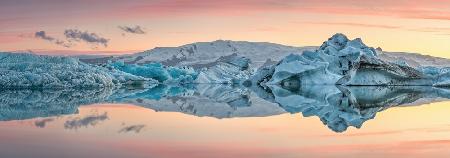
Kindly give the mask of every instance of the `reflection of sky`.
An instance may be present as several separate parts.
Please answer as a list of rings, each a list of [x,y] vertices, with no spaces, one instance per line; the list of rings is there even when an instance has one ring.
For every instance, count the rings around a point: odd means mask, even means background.
[[[52,117],[53,121],[48,121],[44,128],[36,127],[34,122],[48,118],[39,118],[21,121],[9,121],[0,123],[0,154],[7,157],[19,156],[24,157],[81,157],[94,154],[98,157],[149,157],[234,157],[347,157],[351,156],[368,157],[398,157],[398,155],[416,157],[444,157],[449,156],[450,139],[449,135],[450,129],[449,115],[450,109],[448,101],[421,106],[392,108],[377,114],[377,118],[366,122],[361,129],[350,128],[344,133],[334,133],[324,126],[317,117],[304,118],[299,115],[282,114],[277,116],[222,119],[207,117],[199,117],[173,112],[158,112],[138,106],[105,104],[101,105],[83,106],[79,108],[79,114],[56,117]],[[108,114],[108,119],[74,130],[64,128],[64,124],[70,120],[87,118],[100,115]],[[135,126],[145,126],[138,132],[120,132],[125,128]]]
[[[198,41],[210,41],[220,39],[255,41],[266,41],[297,46],[314,45],[319,45],[326,39],[336,32],[346,33],[351,38],[362,37],[367,44],[375,47],[380,46],[386,50],[415,52],[444,57],[450,57],[446,52],[450,52],[450,45],[447,44],[450,39],[450,2],[443,0],[418,0],[414,1],[400,0],[357,1],[345,0],[341,1],[325,0],[289,0],[285,1],[271,0],[235,0],[221,1],[199,0],[152,0],[148,1],[140,0],[114,1],[98,0],[71,0],[67,1],[45,0],[1,0],[0,8],[0,50],[26,50],[30,49],[56,53],[52,50],[63,50],[67,53],[72,54],[78,51],[89,51],[83,53],[118,53],[149,49],[158,46],[175,46]],[[96,33],[102,37],[110,40],[108,47],[100,47],[93,51],[89,45],[79,44],[72,48],[65,48],[33,37],[36,31],[46,31],[48,35],[61,39],[65,29],[78,29]],[[138,35],[128,34],[124,35],[119,26],[136,26],[142,26],[147,33]]]

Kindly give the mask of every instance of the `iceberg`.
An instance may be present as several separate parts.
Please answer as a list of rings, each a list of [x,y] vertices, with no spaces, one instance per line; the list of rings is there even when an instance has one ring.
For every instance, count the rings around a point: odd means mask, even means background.
[[[111,69],[116,69],[127,73],[142,77],[159,81],[161,83],[192,83],[197,77],[197,72],[193,68],[189,67],[179,67],[165,66],[160,63],[152,63],[137,65],[139,64],[126,64],[122,61],[111,63],[107,65],[113,68]]]
[[[213,67],[205,68],[201,69],[197,78],[194,82],[197,83],[204,83],[227,84],[239,84],[247,79],[251,76],[252,72],[249,68],[250,59],[243,57],[241,57],[236,54],[231,55],[226,57],[221,58],[214,63],[216,63]]]
[[[315,51],[305,51],[301,54],[292,54],[286,57],[277,64],[259,69],[260,70],[250,78],[249,82],[254,82],[255,84],[280,85],[287,89],[305,85],[336,85],[359,86],[377,85],[418,86],[443,86],[448,84],[447,68],[427,67],[429,68],[415,68],[410,66],[405,62],[394,62],[386,61],[379,57],[377,50],[364,44],[360,38],[349,40],[344,34],[336,34],[326,41]]]
[[[52,89],[75,88],[91,88],[119,86],[129,84],[142,84],[143,82],[156,83],[149,79],[129,74],[124,72],[84,63],[81,62],[76,59],[68,57],[60,57],[37,55],[21,53],[0,53],[0,86],[4,89]]]

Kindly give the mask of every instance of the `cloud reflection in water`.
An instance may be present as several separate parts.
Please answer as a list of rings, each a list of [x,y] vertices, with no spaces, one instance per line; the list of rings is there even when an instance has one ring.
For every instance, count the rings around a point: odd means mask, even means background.
[[[360,128],[365,121],[375,118],[376,113],[392,107],[418,105],[449,99],[450,91],[446,89],[431,87],[398,86],[394,87],[361,86],[355,87],[333,86],[305,86],[286,89],[281,86],[260,87],[256,86],[247,87],[228,85],[200,85],[178,86],[160,85],[149,89],[94,89],[53,91],[49,90],[6,90],[0,91],[0,120],[19,120],[40,117],[50,117],[77,113],[78,106],[100,103],[121,103],[132,104],[157,111],[166,111],[179,112],[197,116],[204,116],[220,118],[266,116],[278,115],[284,113],[301,113],[304,117],[317,116],[329,128],[336,132],[344,132],[351,126]],[[77,129],[82,127],[93,126],[100,122],[108,119],[107,113],[89,115],[82,118],[67,120],[63,126],[67,129]],[[138,133],[146,126],[138,125],[124,127],[118,131],[123,133],[130,132]],[[34,122],[36,126],[42,128],[53,119],[49,118]]]

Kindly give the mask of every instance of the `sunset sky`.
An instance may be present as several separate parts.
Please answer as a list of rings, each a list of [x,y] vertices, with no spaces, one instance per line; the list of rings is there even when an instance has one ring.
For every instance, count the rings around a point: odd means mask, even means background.
[[[381,0],[373,1],[345,0],[226,0],[220,1],[204,0],[66,0],[0,0],[0,51],[30,50],[46,54],[60,53],[65,54],[112,54],[129,53],[164,46],[175,46],[202,41],[213,41],[218,39],[246,41],[261,41],[296,46],[316,46],[320,44],[333,34],[338,32],[346,34],[350,38],[360,37],[368,45],[374,47],[380,47],[387,51],[405,51],[450,58],[450,0]]]

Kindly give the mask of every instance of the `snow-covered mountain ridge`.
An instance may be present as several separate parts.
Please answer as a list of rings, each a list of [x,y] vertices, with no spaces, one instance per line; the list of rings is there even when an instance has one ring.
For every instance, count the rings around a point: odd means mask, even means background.
[[[264,64],[269,59],[272,61],[278,61],[290,54],[299,54],[306,50],[312,50],[317,47],[294,47],[271,43],[263,42],[229,41],[231,40],[218,40],[211,42],[199,42],[176,47],[159,47],[146,51],[134,54],[115,57],[111,60],[118,61],[123,61],[126,63],[134,63],[141,64],[153,62],[159,62],[168,66],[190,66],[196,68],[211,67],[218,59],[229,56],[233,54],[250,59],[253,67],[258,67]]]
[[[265,42],[232,41],[230,40],[217,40],[210,42],[198,42],[184,45],[177,47],[159,47],[138,53],[127,55],[110,57],[106,56],[97,58],[99,60],[84,56],[85,57],[80,56],[79,60],[89,62],[87,63],[105,62],[108,60],[119,61],[123,61],[126,63],[134,63],[139,64],[155,62],[159,62],[168,66],[189,66],[196,68],[208,67],[214,65],[215,61],[233,54],[250,59],[252,62],[252,67],[260,67],[268,60],[273,62],[277,62],[290,54],[301,54],[306,50],[314,50],[318,48],[317,46],[313,46],[297,47]],[[394,52],[382,51],[379,47],[376,51],[381,59],[392,62],[403,61],[412,67],[425,66],[444,67],[450,65],[450,59],[430,56],[416,53],[402,52]]]

